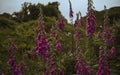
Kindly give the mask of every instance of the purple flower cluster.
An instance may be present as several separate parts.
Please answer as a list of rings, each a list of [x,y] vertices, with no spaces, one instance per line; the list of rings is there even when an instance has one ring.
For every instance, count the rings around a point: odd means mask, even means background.
[[[61,69],[59,72],[59,75],[64,75],[64,73]]]
[[[114,42],[114,40],[112,36],[112,29],[108,29],[107,27],[108,21],[108,17],[106,16],[104,20],[104,25],[103,23],[104,28],[103,32],[104,31],[103,35],[104,33],[104,37],[103,38],[105,39],[108,46],[112,46]]]
[[[55,75],[55,66],[54,65],[55,63],[52,58],[50,61],[50,75]]]
[[[103,33],[98,32],[100,33],[98,33],[98,38],[102,38],[103,40],[104,47],[103,45],[102,49],[103,47],[103,50],[100,50],[99,55],[99,59],[98,68],[97,75],[110,75],[110,70],[108,62],[108,58],[113,57],[117,56],[116,55],[116,51],[114,47],[111,48],[111,50],[107,51],[113,44],[114,42],[114,40],[112,36],[112,29],[108,29],[107,25],[108,23],[108,16],[105,16],[103,27],[104,31],[103,29]]]
[[[73,17],[73,13],[71,1],[69,0],[70,9],[69,16],[71,19]]]
[[[85,63],[83,63],[79,68],[77,71],[77,74],[80,75],[80,74],[87,75],[92,75],[92,73],[90,69],[89,69]]]
[[[97,36],[98,38],[102,38],[102,36],[103,38],[102,33],[98,32]]]
[[[105,40],[107,45],[110,46],[112,46],[114,42],[114,40],[112,36],[112,29],[107,30],[109,29],[104,29],[104,33],[103,34],[99,32],[98,31],[97,37],[100,38],[104,38],[104,40]]]
[[[97,75],[110,75],[110,71],[109,66],[107,59],[107,53],[106,55],[105,51],[101,50],[99,53],[99,59],[98,68]]]
[[[109,52],[109,56],[111,57],[115,57],[116,55],[116,51],[115,47],[112,47],[110,51]]]
[[[111,33],[112,35],[112,29],[111,29],[107,31],[107,44],[110,46],[112,46],[114,42],[114,38],[113,40]]]
[[[12,69],[13,75],[22,75],[21,69],[20,66],[16,65],[16,60],[13,54],[12,50],[18,50],[17,46],[13,43],[12,43],[9,48],[8,51],[9,58],[8,63],[10,66],[11,71]]]
[[[61,51],[62,47],[60,42],[58,40],[58,36],[57,32],[55,36],[56,42],[56,49],[59,51]]]
[[[35,50],[36,48],[36,54],[44,58],[45,61],[49,60],[48,59],[48,52],[49,44],[47,40],[46,39],[46,31],[45,33],[43,22],[40,20],[38,23],[38,28],[39,32],[38,33],[37,38],[35,38],[36,45]]]
[[[15,57],[11,56],[9,59],[8,64],[9,64],[11,69],[13,73],[13,75],[22,75],[20,67],[15,64],[16,60],[15,61]]]
[[[62,17],[58,20],[58,28],[62,30],[64,27],[64,21]]]
[[[86,17],[86,32],[87,36],[92,36],[96,29],[96,23],[95,19],[96,19],[94,12],[94,10],[92,8],[90,12],[89,10]]]
[[[94,9],[92,8],[94,8],[92,0],[88,0],[88,10],[86,18],[86,32],[87,36],[92,36],[96,29],[96,23],[95,19],[96,19],[94,12]]]
[[[56,42],[56,48],[58,51],[62,51],[61,50],[62,47],[60,42]]]
[[[43,56],[45,60],[48,60],[48,50],[49,44],[47,40],[46,39],[46,33],[43,33],[42,37],[40,39],[40,35],[38,33],[38,38],[36,42],[36,49],[35,47],[36,51],[36,54],[40,56]]]
[[[75,20],[74,27],[75,28],[79,27],[78,26],[78,20]]]
[[[83,75],[93,75],[92,72],[87,66],[84,59],[78,55],[81,55],[81,52],[78,52],[76,56],[76,60],[75,65],[76,72],[78,75],[82,74]]]
[[[76,42],[79,41],[81,34],[80,36],[80,31],[77,27],[77,29],[75,29],[75,38]]]

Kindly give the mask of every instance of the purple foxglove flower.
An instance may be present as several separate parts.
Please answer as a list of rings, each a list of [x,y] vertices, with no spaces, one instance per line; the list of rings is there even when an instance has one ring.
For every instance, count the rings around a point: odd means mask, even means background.
[[[99,59],[98,68],[97,75],[110,75],[110,71],[109,66],[107,59],[107,55],[104,53],[105,52],[101,50],[99,53]]]
[[[46,32],[43,32],[43,35],[41,36],[42,38],[41,39],[37,39],[36,45],[35,50],[36,48],[36,54],[40,56],[43,56],[45,61],[49,60],[48,59],[48,52],[49,44],[47,40],[46,39]],[[39,38],[39,35],[38,36]]]
[[[76,28],[78,25],[78,21],[76,20],[74,24],[74,28]]]
[[[47,61],[48,61],[49,57],[47,52],[44,57],[44,60]]]
[[[81,35],[80,34],[80,30],[77,28],[75,31],[75,39],[78,41],[79,40]]]
[[[86,18],[86,35],[88,36],[92,36],[96,29],[96,23],[95,19],[96,19],[94,12],[94,8],[92,0],[89,0],[88,3],[88,10]]]
[[[109,53],[110,56],[115,57],[116,55],[116,51],[115,47],[112,47]]]
[[[69,0],[69,6],[70,4],[69,8],[70,6],[69,17],[72,18],[73,17],[73,13],[71,1]]]
[[[112,37],[112,29],[108,30],[107,31],[106,36],[107,34],[106,38],[107,36],[107,44],[110,46],[112,46],[114,42],[114,39]]]
[[[61,43],[57,42],[56,45],[56,49],[59,51],[61,51],[62,48]]]
[[[90,69],[89,69],[85,63],[83,63],[79,68],[77,71],[77,74],[80,75],[80,74],[87,75],[92,75],[92,73]]]
[[[50,75],[55,75],[55,67],[53,66],[51,66],[50,71]]]
[[[11,67],[15,65],[15,61],[16,61],[14,56],[10,56],[8,62],[8,63]]]
[[[58,40],[58,34],[56,32],[55,37],[55,39]]]
[[[102,38],[102,33],[98,32],[97,36],[98,38]]]
[[[61,69],[59,72],[59,75],[64,75],[64,73]]]
[[[49,75],[49,72],[47,71],[45,71],[45,75]]]
[[[93,10],[90,11],[88,11],[86,18],[86,32],[87,36],[92,36],[96,29],[96,23],[95,18],[96,20],[95,15]]]
[[[14,75],[22,75],[21,71],[19,66],[16,66],[14,70]]]

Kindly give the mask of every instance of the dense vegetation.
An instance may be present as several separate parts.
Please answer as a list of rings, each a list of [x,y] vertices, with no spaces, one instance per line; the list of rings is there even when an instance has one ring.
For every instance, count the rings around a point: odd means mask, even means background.
[[[41,60],[35,55],[33,60],[32,58],[31,60],[31,55],[32,53],[35,54],[35,47],[36,44],[34,39],[37,35],[38,29],[37,31],[38,23],[38,19],[41,15],[40,13],[42,8],[43,18],[45,30],[47,33],[47,35],[46,36],[48,41],[54,43],[51,45],[56,45],[55,44],[55,40],[54,39],[50,37],[51,28],[54,27],[56,28],[57,26],[57,20],[62,16],[64,21],[65,26],[63,31],[59,31],[58,33],[60,37],[59,38],[60,43],[61,41],[62,46],[62,50],[60,53],[54,50],[52,52],[56,53],[55,54],[55,66],[58,67],[57,70],[63,70],[65,75],[71,75],[75,74],[74,63],[75,62],[74,57],[69,54],[69,53],[69,51],[75,46],[73,46],[75,42],[74,42],[73,38],[71,38],[72,35],[70,34],[74,33],[74,29],[72,25],[66,22],[68,21],[63,17],[58,7],[59,7],[59,3],[58,2],[48,3],[47,5],[37,4],[33,4],[25,2],[26,3],[22,4],[22,8],[21,11],[17,12],[15,12],[11,15],[12,14],[6,13],[0,14],[0,73],[4,72],[5,75],[12,75],[9,64],[8,63],[9,57],[8,52],[8,48],[11,42],[13,42],[17,45],[18,49],[18,50],[14,55],[16,56],[17,60],[16,64],[26,63],[26,64],[28,68],[27,70],[22,70],[23,74],[24,75],[42,75],[42,70],[44,70],[40,68],[44,68],[44,65],[43,60]],[[120,46],[120,34],[119,36],[120,30],[120,7],[113,7],[108,10],[109,23],[108,27],[111,28],[112,26],[114,34],[112,34],[115,40],[114,47],[115,45],[116,51],[116,57],[109,59],[109,60],[111,75],[119,75],[120,73],[120,50],[119,52]],[[94,35],[95,36],[97,36],[97,34],[102,28],[104,18],[105,10],[101,11],[97,11],[95,12],[97,25],[96,31]],[[86,43],[85,30],[85,20],[86,16],[84,17],[83,18],[83,25],[79,28],[81,33],[81,37],[80,42],[81,48],[83,49],[83,53],[85,51],[86,47],[84,47],[85,43]],[[92,45],[94,49],[94,56],[93,54],[95,60],[93,60],[97,63],[96,59],[98,59],[99,49],[101,43],[98,38],[94,37],[93,43]],[[92,69],[95,73],[97,70],[98,65],[94,64],[92,68]],[[83,56],[87,59],[89,59],[89,57],[87,55]],[[90,46],[86,48],[90,50]],[[53,48],[54,49],[55,49],[54,46],[52,46]],[[68,54],[70,55],[68,56],[66,55]],[[74,50],[71,51],[74,52]]]

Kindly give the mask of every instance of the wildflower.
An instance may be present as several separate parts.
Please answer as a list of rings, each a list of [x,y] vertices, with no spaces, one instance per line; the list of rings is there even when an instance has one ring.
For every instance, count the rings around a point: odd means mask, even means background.
[[[96,29],[96,21],[95,20],[96,18],[94,13],[92,0],[89,0],[88,3],[88,10],[86,18],[86,32],[87,36],[92,36]]]
[[[81,51],[77,53],[76,56],[76,60],[75,65],[76,73],[79,75],[81,74],[86,75],[92,75],[92,72],[87,66],[84,59],[78,55],[82,55],[81,54],[82,51]]]
[[[70,9],[69,16],[71,19],[73,17],[73,13],[71,1],[69,0]]]
[[[56,42],[56,48],[59,52],[62,48],[61,44],[62,43],[58,42],[58,34],[56,32],[55,36]]]
[[[98,68],[97,75],[110,75],[110,71],[109,66],[107,59],[107,53],[106,55],[105,51],[101,50],[99,53],[99,59]]]
[[[58,41],[58,34],[56,32],[55,37],[56,41]]]
[[[48,60],[48,47],[49,45],[47,40],[46,39],[42,39],[37,41],[36,50],[36,54],[40,56],[44,56],[44,59],[47,60]]]
[[[78,21],[76,20],[75,19],[74,28],[78,27]]]
[[[11,43],[8,49],[8,54],[9,58],[8,63],[10,66],[11,71],[12,70],[13,75],[22,75],[22,73],[20,67],[16,65],[16,60],[14,54],[13,56],[13,52],[12,49],[17,50],[18,50],[17,46],[15,44]]]
[[[46,69],[45,74],[45,75],[49,75],[49,73]]]
[[[75,31],[75,39],[78,41],[79,40],[81,35],[80,34],[80,30],[77,28]]]
[[[50,75],[55,75],[55,69],[56,71],[55,67],[55,63],[53,59],[54,58],[52,54],[50,57]]]
[[[80,75],[80,74],[87,75],[92,75],[92,73],[90,69],[89,69],[85,63],[83,63],[79,68],[77,71],[77,74]]]
[[[95,15],[93,10],[89,11],[88,12],[86,18],[86,32],[87,36],[89,36],[93,35],[94,31],[95,33],[96,27],[96,23],[95,18],[96,20]]]
[[[44,29],[43,22],[40,20],[38,23],[38,28],[40,31],[38,33],[36,41],[36,45],[35,50],[36,48],[36,54],[40,56],[43,56],[45,58],[43,59],[47,61],[48,59],[48,50],[49,44],[47,40],[46,39],[46,33]],[[40,32],[41,32],[41,33],[40,34]]]
[[[106,38],[107,36],[107,44],[110,46],[112,46],[114,42],[114,38],[113,40],[111,33],[112,35],[112,29],[108,30],[106,34],[107,34]]]
[[[59,70],[59,75],[64,75],[64,72],[61,70]]]
[[[116,51],[115,47],[112,47],[110,51],[109,50],[109,55],[113,57],[117,56],[116,55]]]
[[[98,38],[102,38],[102,33],[98,32],[97,36]]]
[[[22,73],[20,67],[15,64],[16,62],[14,55],[13,57],[12,55],[9,59],[8,63],[10,66],[11,71],[12,69],[13,75],[22,75]]]
[[[51,65],[50,70],[51,75],[55,75],[55,68],[56,67],[52,66]]]
[[[62,47],[60,42],[56,42],[56,48],[59,52],[60,51]]]

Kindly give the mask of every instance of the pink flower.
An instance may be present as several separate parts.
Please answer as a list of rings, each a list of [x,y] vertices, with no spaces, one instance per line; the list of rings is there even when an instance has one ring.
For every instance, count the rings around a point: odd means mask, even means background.
[[[116,55],[116,51],[115,47],[112,47],[109,53],[110,56],[115,57]]]
[[[70,9],[69,16],[71,19],[73,17],[73,13],[71,1],[69,0]]]
[[[88,11],[86,18],[86,32],[87,36],[92,36],[96,29],[96,23],[95,18],[96,20],[95,15],[93,10],[90,11]]]
[[[94,12],[94,8],[92,0],[89,0],[88,3],[88,10],[86,18],[86,32],[87,36],[92,36],[96,29],[96,20],[95,22],[96,18]]]
[[[97,36],[98,38],[102,38],[102,33],[98,32]]]
[[[109,66],[107,59],[107,53],[106,55],[105,51],[101,50],[99,53],[99,59],[98,68],[97,75],[110,75],[110,71]]]
[[[59,51],[61,51],[62,48],[61,43],[57,42],[56,45],[56,49]]]
[[[59,72],[59,75],[64,75],[64,73],[61,69]]]

